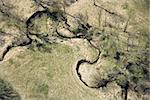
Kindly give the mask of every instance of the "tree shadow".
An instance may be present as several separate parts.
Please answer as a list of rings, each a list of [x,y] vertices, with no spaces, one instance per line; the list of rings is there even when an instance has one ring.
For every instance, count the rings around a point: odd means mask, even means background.
[[[21,98],[18,92],[17,93],[15,89],[14,91],[14,89],[11,85],[11,84],[4,80],[0,78],[0,100],[21,100]]]

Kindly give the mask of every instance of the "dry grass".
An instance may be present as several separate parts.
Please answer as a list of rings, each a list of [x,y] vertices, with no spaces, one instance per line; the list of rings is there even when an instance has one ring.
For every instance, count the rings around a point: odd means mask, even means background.
[[[119,87],[113,83],[109,85],[105,92],[98,90],[90,89],[84,86],[78,79],[75,74],[75,65],[77,60],[85,58],[89,60],[94,60],[97,53],[95,49],[90,46],[86,40],[82,39],[73,39],[71,40],[65,41],[61,44],[56,44],[48,45],[51,51],[50,53],[42,52],[37,50],[33,51],[26,48],[13,48],[5,57],[4,61],[0,62],[0,78],[8,81],[16,90],[21,96],[23,100],[101,100],[115,100],[111,98],[114,98],[120,99]],[[144,36],[148,30],[148,26],[147,21],[148,17],[147,12],[143,6],[145,3],[139,1],[134,0],[130,4],[130,0],[124,1],[126,0],[96,0],[98,4],[111,11],[113,11],[121,17],[114,16],[107,13],[103,10],[93,6],[93,0],[78,0],[78,1],[65,10],[72,15],[76,15],[80,14],[85,15],[85,21],[91,25],[101,30],[105,29],[104,33],[108,34],[112,36],[118,35],[119,41],[117,43],[115,38],[112,38],[115,42],[111,41],[111,40],[104,42],[104,46],[111,55],[111,57],[101,58],[96,65],[91,66],[84,64],[80,70],[83,78],[89,82],[90,78],[93,79],[98,77],[103,78],[117,66],[123,65],[121,63],[117,63],[112,59],[117,50],[125,51],[127,44],[123,43],[127,41],[128,34],[122,31],[131,13],[132,15],[131,20],[127,29],[127,31],[135,33],[139,33],[139,38],[134,37],[135,41],[133,42],[139,41],[140,47],[134,48],[137,50],[142,51],[146,45],[147,41]],[[14,0],[10,0],[10,4],[16,7],[10,10],[10,12],[20,19],[25,20],[31,16],[38,8],[33,2],[32,0],[20,0],[22,1]],[[9,20],[0,16],[1,20],[0,31],[10,32],[12,36],[17,37],[14,33],[18,34],[20,31],[17,30],[17,28],[24,30],[25,25],[20,24],[15,20]],[[51,34],[49,29],[53,26],[53,22],[49,20],[47,16],[42,16],[41,18],[34,21],[35,26],[32,33],[47,33]],[[68,17],[68,23],[71,24],[73,29],[76,29],[76,22],[72,18]],[[103,44],[102,40],[98,39],[101,37],[97,37],[94,42],[99,45]],[[112,46],[116,41],[118,48],[112,47]],[[134,60],[135,55],[131,54],[133,55],[128,57],[133,57]],[[109,25],[113,25],[112,29]],[[104,49],[101,53],[105,53]],[[8,0],[5,1],[9,4]],[[70,36],[70,33],[66,34]]]
[[[95,96],[89,93],[89,94],[85,91],[80,86],[74,79],[72,76],[72,67],[76,59],[77,52],[73,51],[69,46],[57,44],[58,45],[52,45],[49,47],[53,49],[52,50],[51,53],[42,53],[38,51],[33,51],[26,49],[20,50],[20,52],[9,59],[6,60],[1,63],[0,68],[0,77],[9,81],[12,85],[20,94],[23,100],[90,100],[94,98],[94,100],[98,99],[99,98]],[[21,48],[17,48],[12,50],[6,55],[8,55],[16,51]]]

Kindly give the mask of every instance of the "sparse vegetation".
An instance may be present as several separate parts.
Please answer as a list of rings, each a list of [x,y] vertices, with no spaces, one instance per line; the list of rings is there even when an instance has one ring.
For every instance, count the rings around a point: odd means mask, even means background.
[[[8,80],[20,94],[21,97],[15,92],[17,95],[13,96],[13,89],[9,86],[7,87],[4,81],[0,80],[0,100],[8,96],[8,100],[15,97],[18,100],[23,97],[23,100],[30,100],[34,99],[45,100],[53,99],[60,100],[58,99],[67,100],[75,100],[79,99],[84,100],[113,99],[117,99],[116,93],[112,94],[112,86],[110,89],[109,85],[114,84],[120,88],[122,93],[122,99],[126,100],[130,99],[133,100],[139,98],[138,95],[141,95],[140,99],[142,100],[142,96],[148,95],[150,90],[149,54],[149,18],[148,12],[149,8],[149,0],[121,0],[117,1],[95,0],[26,0],[26,6],[22,6],[23,1],[10,0],[0,0],[0,62],[0,75],[4,80]],[[104,88],[109,86],[107,93],[103,93],[100,88]],[[128,96],[130,93],[136,93],[138,96]],[[19,46],[24,49],[13,48]],[[105,96],[108,94],[112,95],[114,96]],[[95,91],[93,88],[99,89]],[[86,85],[89,89],[85,88]],[[4,96],[2,93],[5,91]]]

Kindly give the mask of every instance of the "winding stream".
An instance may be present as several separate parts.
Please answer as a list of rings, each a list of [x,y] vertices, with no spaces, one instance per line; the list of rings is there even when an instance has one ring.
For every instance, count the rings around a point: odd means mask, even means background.
[[[85,35],[86,34],[73,36],[71,37],[65,36],[58,32],[56,28],[56,32],[58,36],[58,38],[61,37],[61,38],[70,39],[78,38],[85,39],[88,41],[91,46],[92,47],[98,51],[98,53],[95,59],[96,60],[91,61],[86,59],[82,59],[78,60],[77,64],[76,65],[76,73],[80,81],[86,86],[90,88],[96,88],[105,87],[107,84],[108,83],[112,81],[112,76],[111,79],[101,79],[99,82],[98,86],[89,86],[82,78],[82,76],[80,72],[79,71],[79,67],[80,69],[81,65],[86,63],[87,64],[93,65],[93,64],[97,63],[97,62],[99,59],[99,57],[101,53],[100,49],[93,44],[92,44],[91,40],[87,39]],[[41,16],[43,15],[41,14],[46,14],[53,20],[57,23],[57,22],[59,23],[61,21],[65,21],[65,23],[67,23],[67,19],[61,14],[60,14],[57,12],[50,12],[47,10],[42,10],[44,11],[39,11],[35,12],[31,17],[30,16],[26,22],[26,25],[27,31],[26,35],[29,40],[30,41],[26,41],[16,46],[23,46],[28,45],[32,43],[32,38],[31,40],[30,35],[36,35],[36,36],[39,34],[32,34],[29,29],[30,25],[31,23],[32,25],[32,21]],[[3,55],[5,56],[5,55],[9,50],[9,49],[13,47],[12,45],[11,47],[9,46],[6,50]]]
[[[77,38],[86,39],[92,47],[96,49],[98,52],[98,53],[95,60],[94,61],[90,61],[86,59],[84,59],[78,60],[77,64],[76,65],[76,72],[78,77],[82,83],[88,87],[93,88],[99,88],[97,87],[92,87],[87,84],[82,78],[82,76],[80,72],[79,71],[80,66],[85,63],[92,65],[93,64],[97,63],[97,62],[99,59],[99,57],[101,53],[100,49],[93,45],[90,40],[89,40],[83,37],[86,35],[83,35],[69,37],[65,36],[58,32],[57,28],[56,31],[56,32],[59,37],[68,39],[72,39]],[[54,12],[50,12],[46,10],[42,11],[38,11],[33,14],[26,22],[28,33],[31,34],[29,30],[28,29],[29,25],[32,23],[32,19],[33,20],[38,17],[39,17],[43,14],[47,14],[50,18],[55,18],[54,21],[58,21],[60,19],[57,17],[61,17],[62,18],[63,18],[60,14],[59,16],[58,15],[56,12],[52,13]],[[68,20],[64,20],[65,18],[63,20],[63,21],[67,21]]]

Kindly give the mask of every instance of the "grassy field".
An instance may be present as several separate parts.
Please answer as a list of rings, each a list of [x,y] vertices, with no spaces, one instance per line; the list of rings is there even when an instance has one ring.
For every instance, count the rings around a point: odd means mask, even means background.
[[[93,95],[90,92],[88,95],[88,91],[85,91],[74,79],[72,75],[72,67],[74,63],[77,59],[76,55],[80,55],[79,52],[76,52],[68,46],[66,45],[56,44],[54,45],[50,45],[49,47],[51,51],[51,53],[46,53],[38,51],[33,51],[25,48],[21,50],[20,51],[20,52],[9,59],[4,61],[0,64],[0,77],[5,80],[8,80],[12,85],[20,94],[23,100],[98,100],[98,97]],[[18,49],[20,48],[15,48],[10,51],[8,55],[14,53]]]
[[[95,0],[96,5],[95,6],[93,0],[79,0],[71,5],[65,7],[67,22],[71,30],[76,33],[80,29],[79,26],[84,29],[84,27],[79,24],[80,22],[93,27],[85,31],[90,34],[85,34],[85,38],[92,38],[92,43],[100,49],[101,53],[100,58],[97,63],[92,65],[86,64],[81,65],[79,70],[83,76],[83,80],[92,85],[95,81],[99,82],[99,79],[106,78],[110,74],[117,70],[119,70],[129,62],[133,63],[133,66],[125,71],[123,76],[117,77],[117,81],[111,83],[104,89],[101,88],[97,90],[88,88],[79,80],[76,74],[75,66],[77,62],[82,59],[86,59],[91,61],[94,61],[97,56],[97,51],[88,43],[86,39],[60,39],[59,37],[55,38],[56,34],[55,29],[57,24],[58,31],[61,31],[64,36],[74,36],[68,29],[64,22],[60,20],[59,25],[46,14],[37,15],[36,17],[32,19],[27,30],[26,23],[27,19],[37,11],[41,11],[46,9],[33,1],[37,0],[3,0],[4,4],[0,1],[0,24],[0,40],[6,40],[2,43],[0,43],[0,52],[2,51],[5,44],[14,44],[13,41],[21,41],[26,32],[32,34],[28,36],[33,40],[30,47],[15,47],[11,49],[0,63],[0,83],[3,80],[9,83],[20,96],[24,100],[122,100],[121,88],[115,83],[124,84],[128,80],[136,83],[143,84],[145,79],[145,84],[149,79],[144,77],[149,75],[147,62],[149,61],[148,53],[149,49],[149,29],[148,0]],[[65,0],[49,0],[50,2],[56,1],[52,7],[47,5],[50,11],[58,10],[58,16],[54,16],[59,18],[59,2]],[[129,95],[128,99],[133,100],[143,100],[140,96],[130,90],[128,94]],[[70,2],[74,0],[66,0]],[[80,20],[75,19],[79,17]],[[48,39],[50,43],[45,40]],[[1,85],[0,85],[0,87],[6,87]],[[1,92],[0,94],[0,100],[1,100]],[[37,36],[33,35],[37,33]],[[145,71],[147,74],[144,73],[144,69]]]

